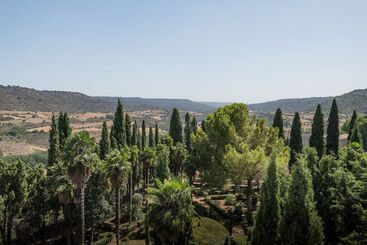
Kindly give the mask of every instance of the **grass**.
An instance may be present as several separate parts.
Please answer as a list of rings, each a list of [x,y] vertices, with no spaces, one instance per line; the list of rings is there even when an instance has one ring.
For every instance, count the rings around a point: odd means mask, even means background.
[[[193,233],[195,244],[206,245],[223,245],[228,238],[229,234],[226,228],[216,221],[205,217],[200,217],[202,218],[194,218],[193,221]]]

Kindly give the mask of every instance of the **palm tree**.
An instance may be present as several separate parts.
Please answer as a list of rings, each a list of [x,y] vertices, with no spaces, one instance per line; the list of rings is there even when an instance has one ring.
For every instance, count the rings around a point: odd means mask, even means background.
[[[70,179],[76,188],[78,200],[80,214],[79,227],[79,244],[84,244],[85,236],[85,192],[86,184],[94,168],[98,161],[98,156],[96,153],[96,146],[95,139],[89,135],[89,133],[85,131],[81,131],[72,137],[66,146],[64,153],[64,158],[67,168],[67,174]]]
[[[126,146],[120,151],[116,149],[112,151],[107,155],[106,160],[106,174],[111,185],[115,190],[115,210],[116,216],[115,214],[116,236],[116,244],[119,245],[119,237],[120,215],[120,197],[121,187],[124,182],[127,182],[128,177],[131,169],[131,165],[129,161],[130,159],[130,149]]]
[[[153,227],[155,232],[162,243],[163,244],[174,244],[177,242],[187,238],[187,234],[191,231],[191,227],[192,219],[195,214],[191,199],[191,188],[185,183],[178,182],[177,180],[165,180],[163,184],[158,178],[156,181],[156,188],[152,188],[150,187],[146,189],[149,196],[147,196],[150,209],[148,216],[148,222]]]
[[[144,186],[146,186],[149,184],[150,180],[150,178],[153,174],[154,167],[156,163],[156,157],[155,150],[149,147],[145,147],[143,151],[141,152],[140,159],[143,164],[143,172]]]

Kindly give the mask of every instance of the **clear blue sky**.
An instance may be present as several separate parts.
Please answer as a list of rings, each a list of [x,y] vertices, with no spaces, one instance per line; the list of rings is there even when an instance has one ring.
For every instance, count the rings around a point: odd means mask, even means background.
[[[367,88],[367,0],[311,0],[297,1],[271,0],[267,1],[249,0],[234,1],[196,0],[180,0],[82,1],[8,1],[0,1],[0,83],[24,86],[40,89],[77,91],[93,95],[187,98],[202,101],[231,101],[258,102],[282,98],[336,95],[358,88]]]

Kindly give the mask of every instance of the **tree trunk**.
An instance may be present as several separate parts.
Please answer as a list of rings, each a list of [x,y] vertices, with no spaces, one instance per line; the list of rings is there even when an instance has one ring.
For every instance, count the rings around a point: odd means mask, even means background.
[[[85,205],[84,201],[85,197],[85,190],[84,183],[82,183],[80,191],[80,239],[79,243],[82,245],[84,245],[85,235]]]
[[[116,215],[115,219],[116,229],[115,233],[116,239],[116,245],[119,245],[119,234],[120,216],[120,186],[116,187],[116,198],[115,209]]]
[[[132,175],[130,172],[129,177],[128,189],[129,201],[128,207],[129,213],[129,224],[131,224],[132,220]]]
[[[247,221],[249,226],[252,226],[253,224],[253,212],[252,201],[253,183],[253,177],[250,177],[247,181],[247,198],[246,203],[247,201]]]
[[[90,245],[93,245],[93,241],[94,231],[94,226],[93,222],[92,222],[90,234]]]
[[[11,241],[12,237],[11,239],[12,229],[12,219],[8,217],[7,224],[7,245],[11,245]]]

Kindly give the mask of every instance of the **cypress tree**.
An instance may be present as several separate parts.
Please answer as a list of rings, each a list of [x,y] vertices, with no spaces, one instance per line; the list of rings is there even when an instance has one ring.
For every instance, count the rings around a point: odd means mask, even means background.
[[[131,145],[137,145],[138,137],[138,126],[136,121],[135,119],[133,126],[131,138]]]
[[[202,128],[203,132],[206,132],[206,127],[205,123],[206,125],[205,120],[202,120],[201,126],[201,130]]]
[[[158,145],[159,143],[159,131],[158,124],[156,121],[155,126],[155,145]]]
[[[146,131],[145,120],[143,120],[142,122],[142,126],[141,141],[141,147],[143,150],[146,145]]]
[[[65,145],[64,138],[64,129],[63,131],[64,125],[63,126],[64,120],[64,113],[61,111],[60,111],[58,119],[58,124],[57,126],[59,135],[58,137],[60,150],[62,150],[63,146]]]
[[[49,139],[48,158],[48,166],[50,166],[57,162],[58,161],[60,156],[59,139],[59,133],[58,128],[56,122],[55,116],[53,114],[52,119],[51,128],[49,132]]]
[[[114,137],[116,141],[118,147],[120,148],[124,146],[126,138],[125,132],[124,121],[124,116],[123,107],[120,101],[120,99],[118,99],[117,106],[115,114],[113,123],[114,131]]]
[[[349,143],[353,132],[353,128],[354,128],[356,120],[357,120],[357,115],[356,110],[354,110],[352,116],[349,126],[348,139],[348,141]]]
[[[154,142],[153,130],[151,126],[149,128],[149,143],[148,141],[149,147],[154,147],[155,143]]]
[[[162,181],[162,183],[165,179],[169,179],[170,175],[170,170],[169,166],[170,162],[169,156],[170,158],[170,151],[168,146],[161,144],[160,143],[157,147],[157,162],[156,177]]]
[[[198,125],[197,121],[195,117],[194,116],[191,123],[192,131],[195,135],[197,133]]]
[[[352,132],[350,139],[350,143],[351,143],[355,142],[360,144],[363,145],[361,139],[362,138],[359,132],[358,124],[357,123],[359,122],[355,121]]]
[[[129,114],[126,113],[125,118],[125,129],[126,139],[126,143],[128,146],[132,146],[133,145],[132,143],[132,139],[131,124],[131,120]]]
[[[183,142],[182,127],[179,110],[176,108],[174,108],[172,114],[171,118],[170,123],[169,135],[172,137],[174,144],[181,143]]]
[[[312,128],[310,137],[309,144],[310,147],[314,147],[317,151],[319,157],[320,159],[323,154],[324,150],[324,116],[322,112],[321,106],[322,105],[318,104],[317,109],[313,118]]]
[[[283,123],[282,112],[280,108],[279,107],[276,111],[273,121],[273,123],[272,127],[277,128],[278,128],[278,138],[283,138],[284,140],[284,134]]]
[[[324,236],[323,231],[322,222],[316,211],[312,186],[311,176],[310,172],[306,166],[305,159],[301,158],[297,162],[292,170],[290,184],[284,205],[284,212],[280,222],[279,237],[279,244],[295,244],[306,245],[323,244]]]
[[[267,171],[267,174],[265,179],[261,186],[260,193],[260,206],[256,214],[254,230],[253,231],[251,244],[258,245],[262,245],[274,244],[278,238],[278,231],[280,219],[280,187],[276,157],[274,153],[271,157],[271,161]]]
[[[115,134],[114,130],[114,126],[112,124],[110,134],[110,145],[111,149],[115,149],[117,148],[117,144],[116,140],[114,136]]]
[[[99,155],[101,160],[104,160],[110,149],[110,142],[108,128],[106,122],[103,122],[101,137],[99,144]]]
[[[142,139],[140,131],[141,130],[137,130],[137,146],[140,151],[143,150],[142,143]]]
[[[298,112],[296,112],[293,120],[291,129],[289,146],[291,151],[290,154],[289,166],[291,167],[296,161],[296,158],[297,154],[302,152],[303,145],[302,142],[302,133],[300,116]]]
[[[185,118],[185,125],[184,129],[185,141],[186,147],[189,153],[190,151],[191,153],[191,136],[192,128],[190,114],[188,113],[186,113]]]
[[[326,145],[326,153],[329,154],[334,154],[338,157],[339,145],[339,122],[338,109],[337,104],[335,98],[332,103],[332,104],[328,120],[327,134]]]

